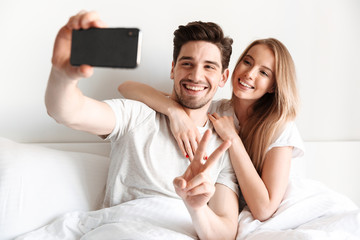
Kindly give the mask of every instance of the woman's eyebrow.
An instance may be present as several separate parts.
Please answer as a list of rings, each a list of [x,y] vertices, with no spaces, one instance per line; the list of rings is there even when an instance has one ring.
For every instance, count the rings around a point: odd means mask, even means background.
[[[273,73],[273,70],[271,68],[264,65],[261,65],[261,67],[265,68]],[[249,57],[250,58],[254,61],[256,60],[250,55],[248,54],[243,58]]]

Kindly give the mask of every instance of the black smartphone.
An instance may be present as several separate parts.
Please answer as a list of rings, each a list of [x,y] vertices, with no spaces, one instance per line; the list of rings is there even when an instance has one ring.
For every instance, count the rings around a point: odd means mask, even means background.
[[[141,31],[137,28],[91,28],[84,30],[72,30],[72,39],[70,63],[75,66],[83,64],[100,67],[123,68],[136,68],[140,62],[141,50]]]

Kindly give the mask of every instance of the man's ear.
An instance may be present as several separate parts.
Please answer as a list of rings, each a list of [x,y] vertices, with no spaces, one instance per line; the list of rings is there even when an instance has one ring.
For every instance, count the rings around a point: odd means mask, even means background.
[[[226,68],[222,74],[222,78],[219,83],[219,87],[221,87],[225,86],[226,83],[228,79],[229,75],[229,70],[227,67],[227,70]]]
[[[170,76],[171,79],[174,79],[174,69],[175,65],[173,61],[172,60],[172,64]]]

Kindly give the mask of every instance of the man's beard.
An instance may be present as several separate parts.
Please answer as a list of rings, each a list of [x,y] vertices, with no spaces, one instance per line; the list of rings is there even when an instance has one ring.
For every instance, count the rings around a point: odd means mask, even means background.
[[[175,88],[174,91],[177,98],[178,103],[184,107],[191,109],[197,109],[201,108],[207,104],[212,99],[204,99],[206,98],[199,100],[201,101],[197,101],[190,99],[186,99],[179,95]]]

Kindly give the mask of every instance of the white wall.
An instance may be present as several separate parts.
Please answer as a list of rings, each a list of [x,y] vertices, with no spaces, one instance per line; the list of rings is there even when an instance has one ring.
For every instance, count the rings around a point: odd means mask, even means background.
[[[151,1],[141,0],[128,1],[118,0],[89,1],[69,0],[56,1],[36,0],[1,0],[0,5],[0,124],[0,136],[23,142],[70,141],[98,141],[97,137],[71,130],[57,124],[47,116],[43,100],[47,79],[51,66],[50,62],[54,38],[59,28],[66,22],[69,17],[82,9],[98,11],[102,18],[112,27],[122,26],[127,27],[133,26],[141,28],[143,32],[142,64],[135,70],[96,69],[94,76],[81,82],[81,87],[87,95],[99,99],[118,97],[116,87],[125,80],[134,80],[147,83],[161,90],[170,91],[173,84],[169,78],[172,49],[172,35],[177,26],[194,20],[213,21],[219,23],[227,34],[234,38],[231,68],[246,45],[256,38],[276,37],[285,43],[293,56],[296,64],[302,101],[302,110],[298,119],[298,126],[305,140],[317,141],[346,140],[360,140],[360,113],[358,105],[360,101],[360,76],[359,72],[360,40],[360,0],[326,0],[270,1],[266,0],[248,1],[220,1],[186,0],[182,1],[156,0]],[[230,82],[218,93],[215,98],[230,97]]]

